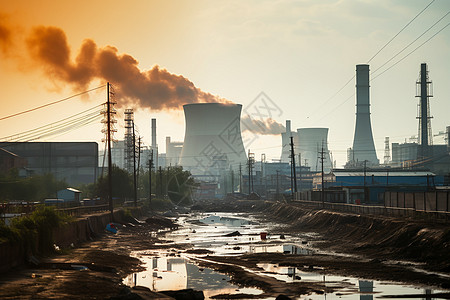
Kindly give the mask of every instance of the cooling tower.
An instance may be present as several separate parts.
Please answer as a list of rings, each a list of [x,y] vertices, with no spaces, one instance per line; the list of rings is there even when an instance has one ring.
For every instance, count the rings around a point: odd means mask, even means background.
[[[240,122],[240,116],[243,105],[235,104],[207,103],[185,104],[184,106],[185,120],[186,124],[185,137],[180,159],[180,164],[194,175],[199,176],[203,176],[206,178],[219,176],[220,172],[229,169],[231,164],[233,169],[238,170],[240,162],[244,169],[247,160],[241,135]]]
[[[332,165],[328,148],[328,128],[301,128],[297,129],[299,145],[297,152],[301,154],[301,165],[305,167],[305,158],[306,160],[306,166],[310,167],[312,171],[321,171],[321,160],[318,158],[322,155],[318,152],[321,152],[323,146],[324,156],[323,166],[324,168],[324,172],[330,172]]]
[[[378,165],[379,161],[376,154],[372,132],[370,114],[370,105],[369,82],[369,65],[356,65],[356,118],[355,131],[352,152],[352,161],[355,163],[367,161],[373,165]]]

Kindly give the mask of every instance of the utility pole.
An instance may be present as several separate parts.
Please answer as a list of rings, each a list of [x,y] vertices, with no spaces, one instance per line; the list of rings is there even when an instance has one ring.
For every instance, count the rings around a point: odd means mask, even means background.
[[[292,201],[293,199],[294,201],[294,193],[298,192],[297,191],[297,182],[296,173],[295,158],[294,147],[293,138],[291,135],[290,139],[291,153],[291,158],[293,174],[293,186],[291,186]]]
[[[260,173],[261,171],[260,180],[260,184],[262,187],[263,175],[263,166],[265,161],[265,157],[266,157],[264,153],[262,154],[261,155],[261,164]]]
[[[151,151],[151,154],[149,162],[149,202],[150,210],[152,207],[151,203],[152,199],[152,178],[153,160],[153,148]]]
[[[302,172],[301,157],[301,153],[298,154],[299,166],[299,190],[301,193],[302,189]]]
[[[162,168],[163,167],[159,166],[159,170],[160,186],[160,197],[163,198],[163,186],[162,177],[163,179],[162,172]]]
[[[140,168],[140,162],[141,146],[141,136],[139,136],[138,139],[138,143],[137,160],[137,182],[139,182]]]
[[[134,205],[136,208],[137,204],[137,184],[136,161],[136,145],[135,132],[135,128],[134,119],[132,123],[132,127],[133,133],[132,131],[133,137],[132,135],[133,151],[133,177],[134,195]]]
[[[364,172],[363,170],[364,174],[364,204],[366,201],[366,166],[367,160],[364,160]]]
[[[321,161],[321,195],[322,205],[323,209],[325,207],[324,202],[325,202],[324,187],[324,165],[325,153],[323,145],[323,140],[322,142],[322,146],[321,151],[319,151],[320,156],[319,158]]]
[[[234,192],[234,171],[230,165],[231,177],[231,191],[233,195]]]
[[[276,200],[280,199],[279,198],[279,175],[280,171],[278,170],[276,170]]]
[[[249,148],[248,155],[248,193],[250,196],[251,192],[251,163],[250,150]]]
[[[242,166],[240,162],[239,165],[239,192],[242,193]]]

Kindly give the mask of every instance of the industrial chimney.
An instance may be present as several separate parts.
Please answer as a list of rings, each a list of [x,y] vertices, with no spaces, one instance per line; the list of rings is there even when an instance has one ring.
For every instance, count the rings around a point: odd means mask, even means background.
[[[238,170],[240,163],[244,169],[247,159],[241,135],[240,122],[240,116],[243,105],[237,104],[207,103],[185,104],[184,106],[185,120],[186,124],[185,137],[180,159],[180,164],[183,168],[188,170],[195,176],[199,176],[206,180],[217,178],[223,172],[230,169],[230,165],[234,170]]]
[[[352,151],[351,154],[351,159],[354,165],[362,165],[366,161],[372,165],[378,165],[379,161],[376,154],[371,126],[370,113],[369,75],[369,65],[363,64],[356,66],[356,118],[355,131]]]
[[[298,137],[295,133],[291,131],[291,122],[290,120],[286,120],[286,132],[282,133],[281,132],[282,142],[282,150],[281,159],[280,157],[281,162],[290,162],[291,149],[290,146],[290,137],[293,136],[294,138],[294,146],[296,150],[298,147]]]
[[[298,148],[298,152],[301,156],[301,165],[310,167],[312,171],[321,171],[321,162],[319,158],[320,156],[319,152],[321,152],[323,146],[324,156],[324,172],[328,172],[332,169],[332,164],[328,147],[328,128],[299,128],[297,130],[299,147]]]

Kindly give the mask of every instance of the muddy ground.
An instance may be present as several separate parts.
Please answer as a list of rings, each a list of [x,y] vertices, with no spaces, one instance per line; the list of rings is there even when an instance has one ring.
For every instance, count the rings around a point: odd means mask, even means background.
[[[302,294],[339,292],[339,286],[329,287],[320,282],[314,283],[304,283],[300,281],[288,284],[266,276],[260,276],[247,272],[242,267],[257,269],[256,263],[264,262],[297,267],[303,270],[319,270],[323,273],[359,277],[376,280],[403,282],[407,284],[434,286],[443,289],[450,289],[450,277],[440,276],[434,273],[424,273],[421,269],[450,275],[450,254],[448,250],[450,243],[449,224],[433,222],[428,220],[402,219],[376,216],[372,217],[310,209],[297,205],[278,204],[253,201],[238,201],[234,202],[206,202],[197,204],[194,208],[198,211],[216,211],[239,212],[246,211],[260,216],[262,221],[267,220],[274,221],[280,225],[273,229],[273,233],[295,234],[302,232],[318,232],[308,241],[323,250],[322,254],[309,256],[274,253],[249,254],[236,257],[221,257],[210,254],[198,259],[199,264],[231,275],[232,281],[236,284],[261,288],[264,293],[253,298],[275,297],[281,294],[292,297]],[[93,241],[82,245],[74,249],[65,249],[58,255],[48,258],[41,258],[41,267],[28,267],[5,274],[0,279],[0,299],[108,299],[112,297],[116,299],[130,299],[130,290],[122,285],[122,278],[140,269],[140,260],[128,256],[132,250],[163,249],[157,233],[150,231],[158,229],[158,221],[150,224],[139,224],[122,228],[117,235],[105,233]],[[132,292],[141,294],[141,298],[168,299],[162,294],[133,290]],[[250,295],[223,295],[222,298],[250,298]],[[444,294],[439,297],[450,299],[450,294]],[[190,249],[174,249],[182,253]],[[333,255],[333,253],[343,253],[351,255]]]

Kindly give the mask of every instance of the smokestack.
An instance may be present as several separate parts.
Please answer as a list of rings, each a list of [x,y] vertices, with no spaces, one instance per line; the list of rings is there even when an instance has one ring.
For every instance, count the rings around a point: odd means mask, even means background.
[[[291,132],[291,121],[290,120],[286,120],[286,132],[289,133]]]
[[[298,137],[297,135],[292,133],[291,128],[291,120],[286,120],[286,132],[281,133],[282,141],[282,148],[281,159],[280,157],[281,162],[290,162],[291,149],[290,146],[290,137],[293,136],[294,138],[294,146],[297,150],[298,144]]]
[[[429,80],[427,67],[427,63],[422,63],[421,66],[420,76],[420,80],[416,82],[417,86],[417,93],[416,97],[420,98],[420,113],[418,117],[419,121],[419,140],[420,144],[419,149],[418,158],[424,158],[429,156],[433,153],[431,153],[430,145],[432,145],[431,120],[430,112],[429,107],[429,97],[432,97],[431,90],[431,86],[432,82]]]
[[[366,161],[373,165],[378,165],[379,161],[376,154],[371,126],[370,111],[369,74],[369,65],[363,64],[356,66],[356,118],[355,131],[352,152],[352,161],[362,163]]]
[[[156,119],[154,118],[152,118],[151,121],[152,140],[151,147],[152,145],[152,148],[156,149],[157,147],[156,129]]]

